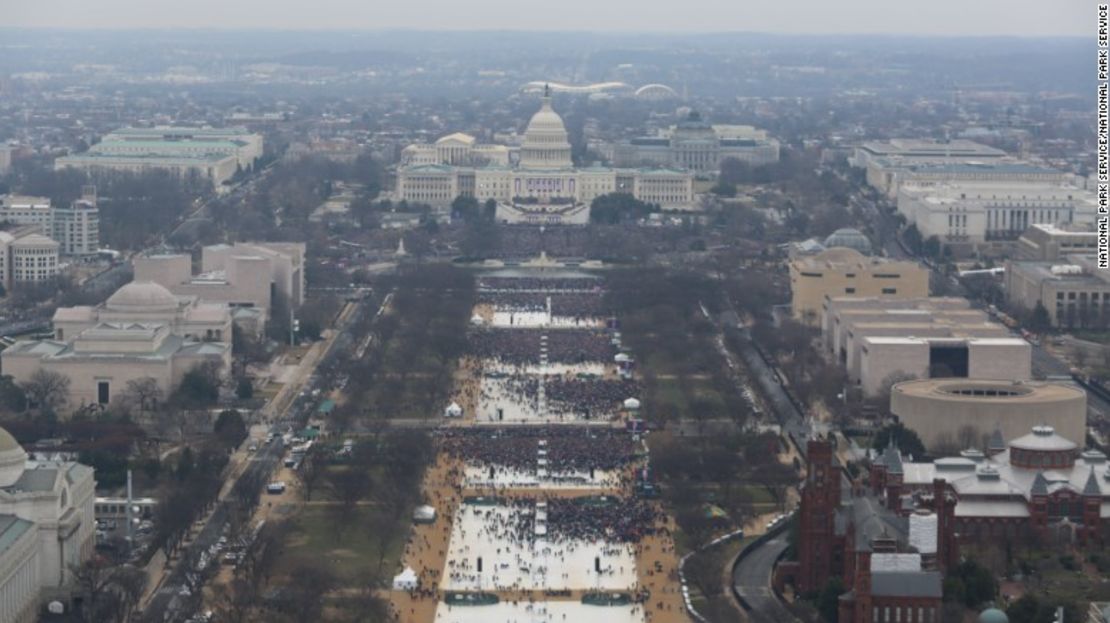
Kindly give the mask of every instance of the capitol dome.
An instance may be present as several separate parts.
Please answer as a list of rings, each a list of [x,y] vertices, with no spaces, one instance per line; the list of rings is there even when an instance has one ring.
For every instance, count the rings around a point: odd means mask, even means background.
[[[151,282],[132,282],[122,287],[106,300],[106,308],[113,311],[144,312],[163,312],[176,310],[178,306],[178,300],[169,290],[158,284]]]
[[[22,474],[27,460],[27,455],[21,446],[9,432],[0,427],[0,487],[8,487],[18,481]]]
[[[825,239],[824,244],[825,248],[842,247],[854,249],[865,255],[870,255],[872,251],[871,242],[863,233],[856,229],[850,228],[842,228],[835,231]]]
[[[532,117],[525,131],[520,151],[520,164],[521,168],[544,169],[569,168],[573,166],[571,158],[571,147],[563,120],[551,107],[550,89],[545,88],[542,106]]]
[[[534,114],[529,122],[525,134],[525,138],[529,135],[538,136],[544,133],[561,133],[565,135],[566,131],[565,125],[560,115],[554,111],[551,106],[549,97],[545,97],[541,109]]]

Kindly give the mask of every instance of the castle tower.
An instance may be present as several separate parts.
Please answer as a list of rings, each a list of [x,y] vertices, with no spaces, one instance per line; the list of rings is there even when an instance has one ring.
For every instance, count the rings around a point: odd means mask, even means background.
[[[827,439],[811,440],[807,443],[808,471],[802,492],[799,519],[799,550],[800,573],[798,579],[798,589],[802,592],[816,591],[821,589],[832,574],[833,550],[835,535],[835,516],[840,504],[840,475],[834,464],[832,445]]]

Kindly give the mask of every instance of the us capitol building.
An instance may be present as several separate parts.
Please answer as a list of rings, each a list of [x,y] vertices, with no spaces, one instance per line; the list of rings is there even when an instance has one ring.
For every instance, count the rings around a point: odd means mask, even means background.
[[[457,196],[473,197],[481,201],[492,199],[500,203],[573,203],[589,205],[598,196],[616,192],[627,192],[642,201],[673,209],[691,206],[694,200],[694,175],[691,171],[666,168],[621,169],[604,167],[574,168],[571,157],[571,147],[563,120],[552,108],[549,88],[545,89],[542,106],[528,123],[515,167],[506,146],[477,144],[473,136],[457,133],[441,138],[433,144],[412,145],[404,149],[397,175],[396,198],[442,208],[450,205]]]

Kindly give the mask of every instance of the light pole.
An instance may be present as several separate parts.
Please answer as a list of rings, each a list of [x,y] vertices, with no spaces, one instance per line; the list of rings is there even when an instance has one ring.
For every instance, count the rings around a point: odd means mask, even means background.
[[[295,318],[293,309],[290,306],[289,345],[291,346],[295,345],[295,337],[296,333],[299,329],[299,321]]]

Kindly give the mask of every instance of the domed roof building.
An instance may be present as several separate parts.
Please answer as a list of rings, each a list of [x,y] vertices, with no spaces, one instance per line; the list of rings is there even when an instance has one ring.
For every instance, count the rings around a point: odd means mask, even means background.
[[[887,498],[896,500],[933,488],[938,481],[944,481],[946,489],[956,495],[954,529],[965,539],[995,541],[1004,535],[1039,534],[1047,538],[1052,527],[1066,526],[1073,531],[1079,543],[1090,545],[1103,544],[1110,529],[1110,463],[1104,453],[1093,448],[1079,453],[1077,444],[1056,434],[1051,426],[1038,426],[1029,434],[1010,441],[1006,450],[990,455],[977,451],[964,451],[960,457],[941,458],[931,462],[902,462],[901,475],[892,485],[887,481]],[[881,465],[877,472],[873,467],[872,482],[884,482]]]
[[[981,612],[977,619],[977,623],[1009,623],[1008,616],[1002,610],[992,607]]]
[[[189,369],[196,365],[212,362],[227,370],[230,366],[232,331],[232,310],[223,304],[203,302],[195,295],[174,296],[165,286],[152,282],[138,281],[123,286],[99,306],[81,306],[56,309],[53,319],[54,339],[17,341],[0,354],[5,373],[18,382],[26,382],[39,370],[50,370],[63,375],[70,381],[63,405],[56,407],[59,416],[66,416],[87,405],[107,405],[126,395],[128,382],[153,378],[165,395],[169,395]]]
[[[567,128],[562,118],[552,107],[550,87],[545,87],[539,110],[532,115],[523,133],[519,149],[512,152],[513,159],[505,146],[459,143],[449,159],[440,155],[433,144],[418,144],[405,147],[397,174],[396,199],[447,209],[457,197],[472,197],[481,202],[492,200],[498,203],[496,217],[499,222],[537,225],[584,224],[589,222],[589,205],[599,197],[614,193],[629,193],[638,200],[665,208],[685,208],[695,203],[693,172],[669,167],[670,162],[637,163],[621,169],[602,166],[575,167]],[[506,158],[486,158],[496,148],[504,149]]]
[[[23,473],[24,467],[28,457],[22,447],[7,430],[0,428],[0,487],[9,487],[19,480]]]
[[[135,281],[121,287],[100,306],[78,306],[56,310],[53,320],[56,340],[66,342],[73,340],[83,331],[103,323],[117,323],[121,324],[138,323],[167,325],[173,334],[192,339],[208,341],[230,341],[232,318],[231,310],[222,304],[202,302],[197,296],[177,296],[164,286],[151,281]]]
[[[79,567],[93,554],[95,534],[94,504],[95,482],[92,468],[75,462],[57,461],[28,461],[28,455],[9,432],[0,427],[0,562],[0,568],[5,571],[0,577],[0,619],[17,623],[30,623],[37,620],[39,604],[46,600],[68,600],[75,588],[74,569]]]
[[[563,120],[552,108],[549,88],[545,88],[541,108],[531,118],[525,131],[520,153],[520,167],[526,169],[560,169],[573,167],[571,156],[571,147]]]
[[[107,299],[105,308],[112,311],[131,312],[157,312],[176,311],[179,305],[178,299],[165,287],[152,282],[133,282],[123,286]]]
[[[826,248],[842,247],[854,249],[865,255],[870,255],[872,251],[871,243],[867,236],[858,230],[853,228],[842,228],[835,231],[825,239],[824,244]]]

